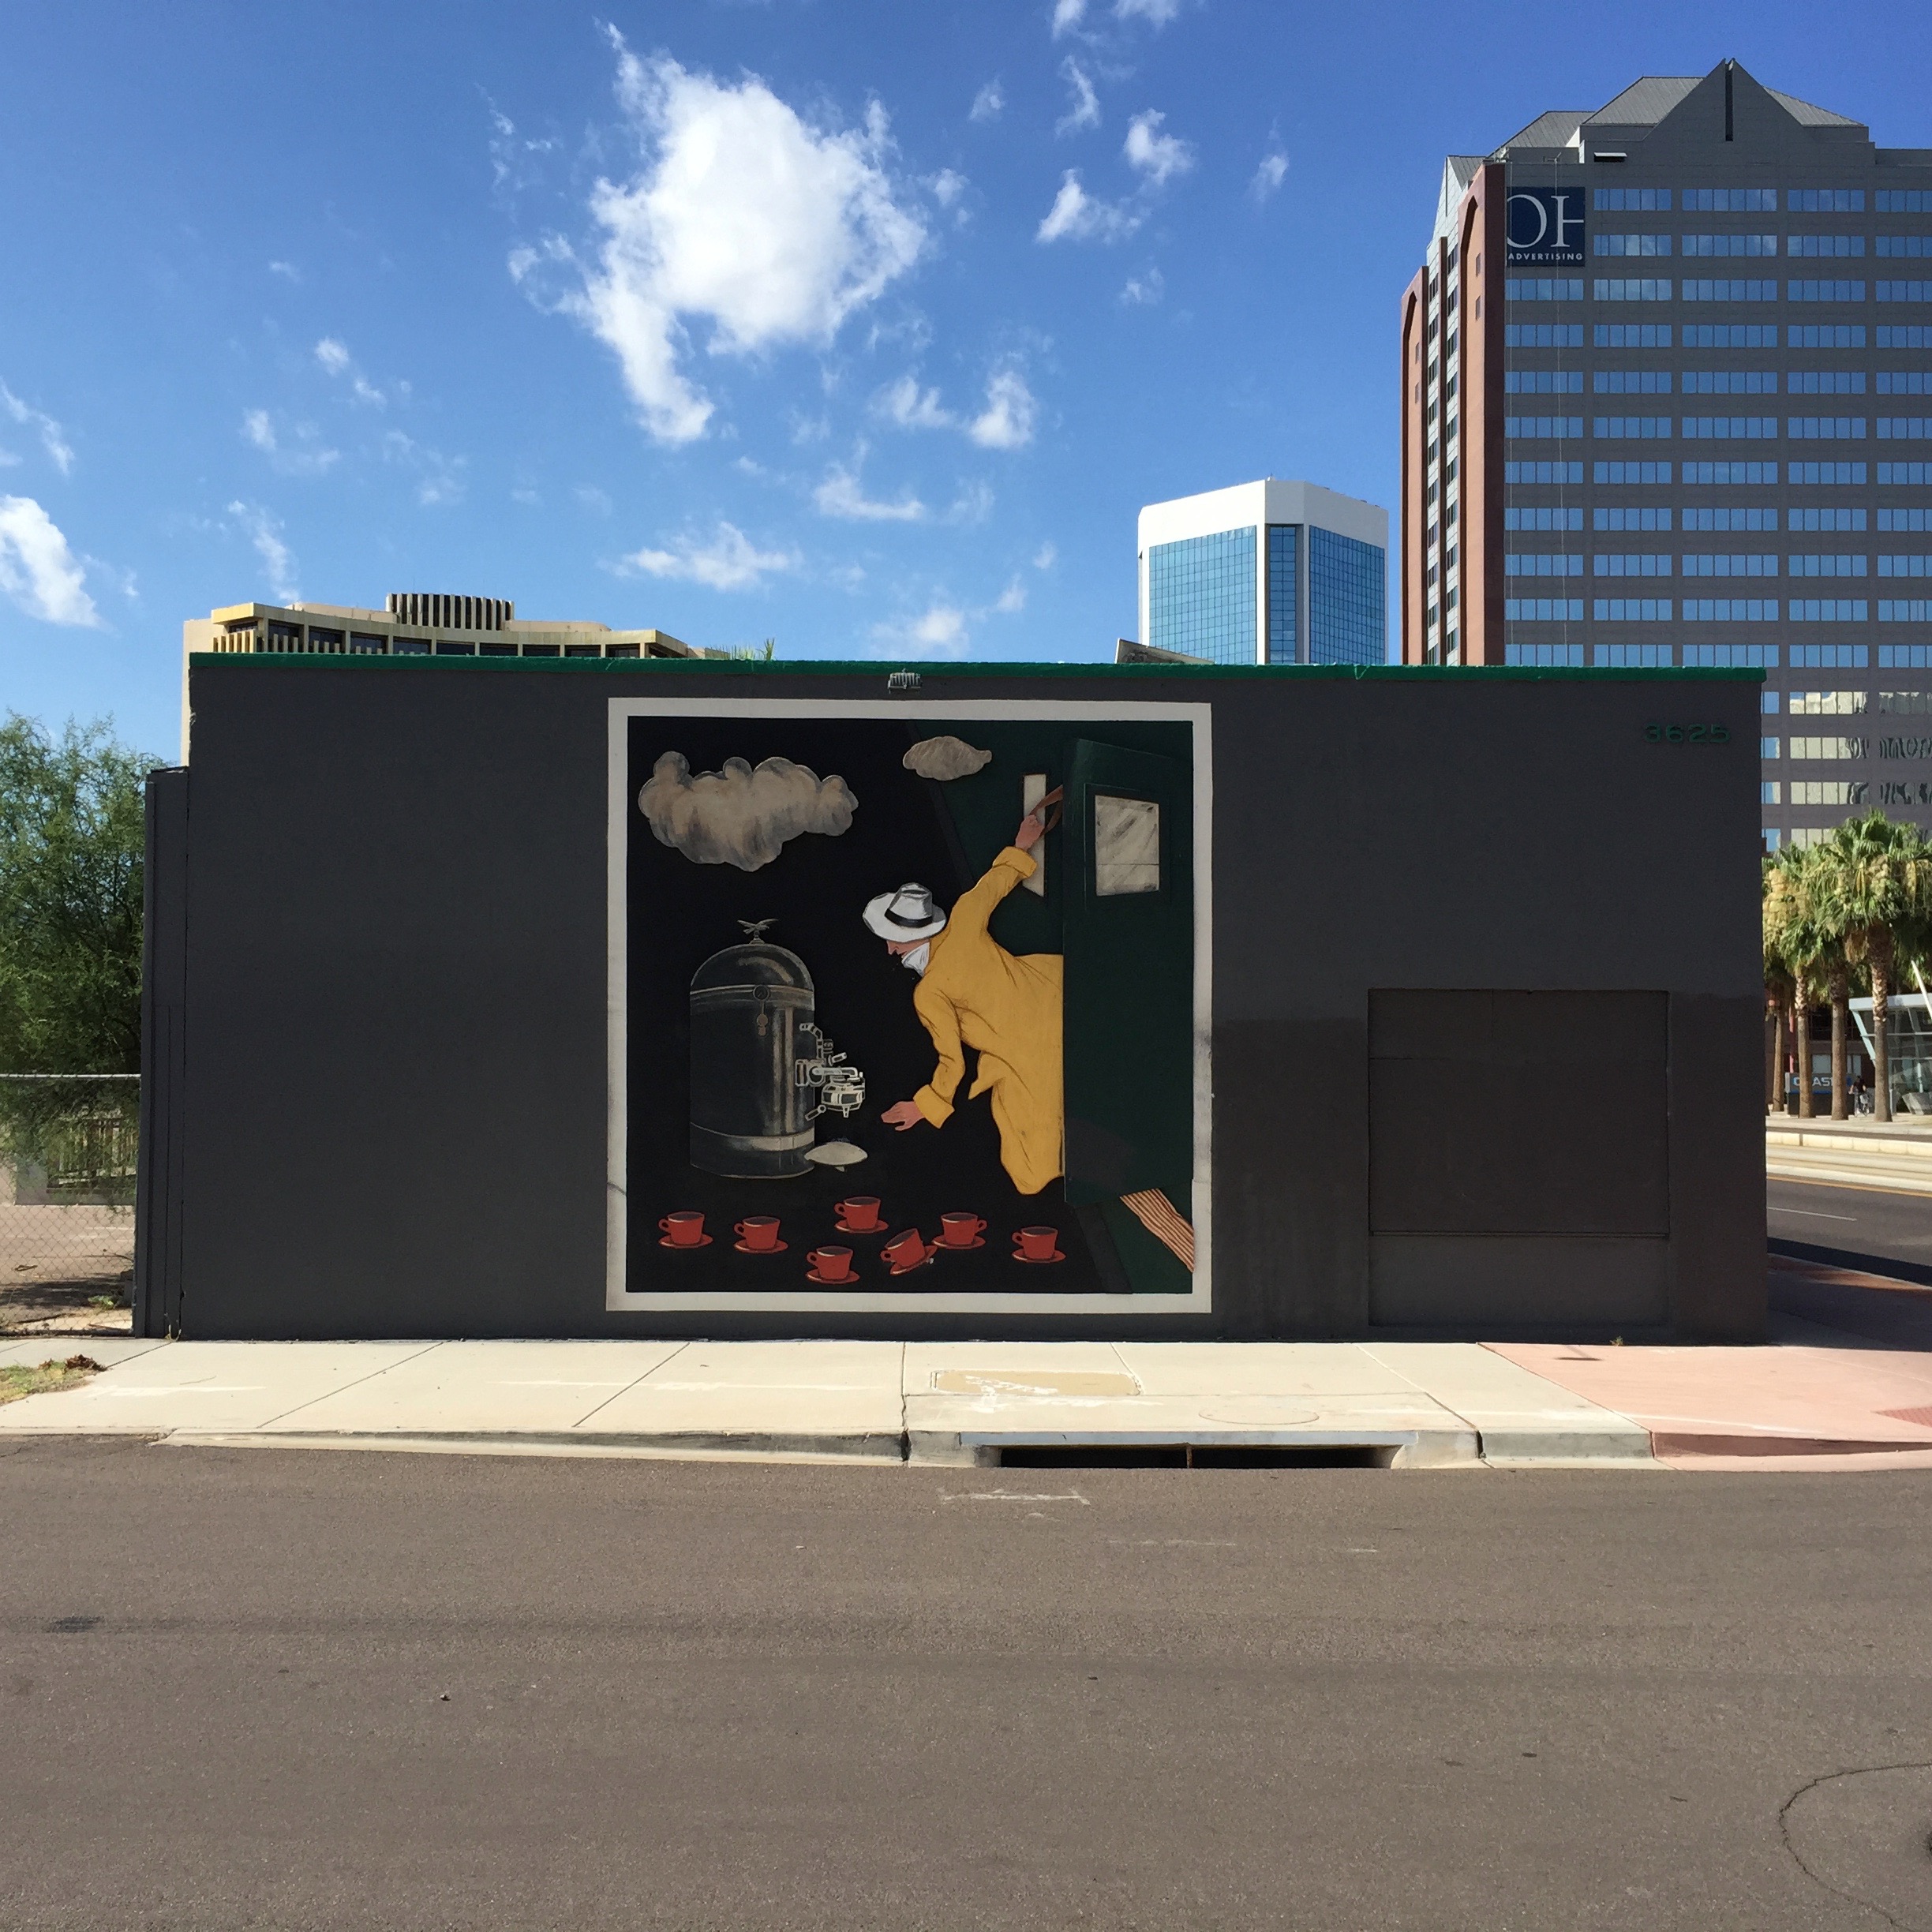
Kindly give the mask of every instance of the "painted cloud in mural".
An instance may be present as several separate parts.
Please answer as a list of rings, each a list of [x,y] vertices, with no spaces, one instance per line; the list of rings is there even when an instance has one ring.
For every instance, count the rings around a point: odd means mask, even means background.
[[[955,736],[938,736],[917,742],[904,754],[902,762],[905,768],[928,780],[949,781],[975,773],[990,762],[993,754],[990,751],[977,748]]]
[[[858,801],[840,776],[822,780],[810,768],[782,758],[767,758],[754,769],[743,758],[728,758],[721,770],[692,774],[686,756],[674,751],[661,754],[638,795],[638,805],[658,841],[700,864],[730,864],[749,873],[770,863],[791,838],[808,833],[837,837],[849,829]]]

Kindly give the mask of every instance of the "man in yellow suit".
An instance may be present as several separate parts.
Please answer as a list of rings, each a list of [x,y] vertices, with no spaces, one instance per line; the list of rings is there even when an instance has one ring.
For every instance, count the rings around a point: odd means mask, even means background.
[[[872,899],[864,910],[865,923],[918,978],[914,1009],[939,1055],[933,1077],[915,1095],[886,1110],[882,1119],[903,1133],[924,1121],[939,1128],[949,1118],[964,1067],[963,1045],[979,1054],[979,1072],[968,1097],[987,1092],[1000,1137],[1002,1163],[1021,1194],[1036,1194],[1063,1172],[1062,957],[1057,954],[1013,955],[991,938],[987,923],[994,908],[1037,867],[1031,852],[1044,833],[1038,809],[1022,820],[1013,844],[1000,852],[983,877],[956,902],[949,916],[938,908],[928,888],[911,883]]]

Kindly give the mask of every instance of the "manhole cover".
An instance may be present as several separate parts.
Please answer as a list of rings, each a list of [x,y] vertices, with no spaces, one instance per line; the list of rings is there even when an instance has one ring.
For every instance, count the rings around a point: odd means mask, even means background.
[[[1908,1764],[1829,1774],[1803,1788],[1785,1805],[1781,1820],[1786,1844],[1804,1870],[1824,1889],[1880,1913],[1905,1932],[1932,1932],[1932,1766]]]
[[[1279,1398],[1267,1396],[1237,1397],[1221,1398],[1211,1407],[1204,1406],[1198,1412],[1204,1420],[1251,1427],[1283,1428],[1295,1427],[1320,1420],[1319,1412],[1284,1406]]]

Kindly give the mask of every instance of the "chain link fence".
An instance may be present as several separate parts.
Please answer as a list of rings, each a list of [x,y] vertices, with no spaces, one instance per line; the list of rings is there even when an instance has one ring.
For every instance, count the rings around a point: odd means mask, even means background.
[[[136,1075],[0,1075],[0,1331],[31,1332],[56,1326],[126,1326],[132,1289],[140,1080]]]

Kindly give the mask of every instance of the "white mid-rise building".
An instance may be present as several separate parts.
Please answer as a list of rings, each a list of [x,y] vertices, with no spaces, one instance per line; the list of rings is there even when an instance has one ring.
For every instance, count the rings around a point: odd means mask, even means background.
[[[1222,664],[1384,663],[1386,658],[1387,512],[1378,507],[1305,481],[1268,478],[1144,507],[1138,518],[1140,642],[1157,650]]]

